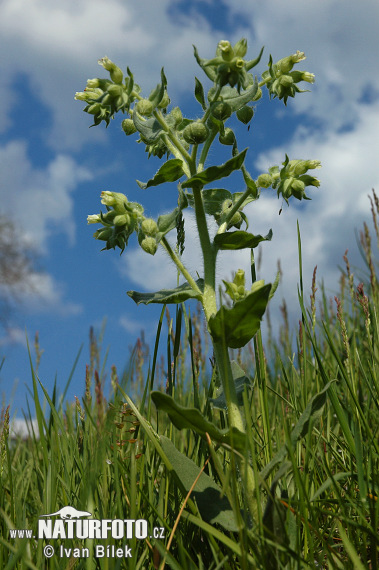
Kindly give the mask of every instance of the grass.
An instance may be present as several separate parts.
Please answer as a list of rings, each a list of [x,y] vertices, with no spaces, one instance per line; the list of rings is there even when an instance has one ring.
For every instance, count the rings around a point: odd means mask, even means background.
[[[242,443],[232,438],[232,444],[195,430],[174,427],[200,415],[221,430],[227,425],[215,371],[207,363],[208,346],[199,312],[191,316],[182,305],[173,310],[173,318],[164,308],[157,328],[157,339],[151,363],[143,339],[138,339],[128,370],[120,377],[113,366],[110,371],[111,394],[106,401],[104,393],[106,362],[101,362],[100,339],[90,334],[90,356],[83,383],[83,401],[67,402],[57,389],[41,398],[38,366],[41,352],[36,338],[36,364],[31,363],[32,405],[25,418],[38,418],[39,436],[31,430],[28,439],[13,441],[9,436],[9,409],[3,409],[0,427],[0,568],[164,569],[286,569],[323,568],[376,570],[379,566],[379,321],[379,290],[370,234],[366,224],[359,239],[367,270],[366,284],[356,283],[345,253],[338,296],[329,300],[322,286],[317,292],[315,270],[308,309],[302,285],[301,254],[299,300],[301,315],[298,331],[290,331],[283,304],[283,328],[276,342],[271,334],[264,348],[260,334],[246,350],[235,353],[236,369],[242,368],[239,392],[247,426],[247,439]],[[147,519],[150,534],[144,539],[32,539],[10,537],[10,529],[32,529],[36,535],[39,515],[56,512],[66,504],[91,513],[95,519]],[[253,468],[256,482],[257,510],[252,521],[240,483],[245,475],[236,468],[238,452],[246,454]],[[177,405],[194,409],[188,416],[181,407],[177,417],[156,409],[150,396],[154,389],[173,396]],[[95,545],[131,547],[132,558],[95,557]],[[158,360],[158,345],[165,316],[168,324],[167,365]],[[374,192],[370,207],[378,242],[378,201]],[[45,545],[52,544],[56,553],[50,560],[43,555]],[[75,558],[74,548],[88,549],[89,557]],[[164,538],[154,538],[152,528],[163,529]],[[59,556],[61,545],[67,555]]]

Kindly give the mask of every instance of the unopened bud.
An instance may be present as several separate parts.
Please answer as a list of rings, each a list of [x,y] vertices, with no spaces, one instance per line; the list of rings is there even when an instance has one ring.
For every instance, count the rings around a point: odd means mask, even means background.
[[[142,230],[146,236],[154,236],[156,235],[158,231],[158,227],[156,221],[151,218],[147,218],[142,222],[141,227]]]
[[[130,216],[127,214],[118,214],[120,215],[116,215],[113,221],[114,225],[117,226],[129,226],[130,222]]]
[[[181,111],[179,107],[174,107],[171,112],[169,117],[173,117],[175,127],[177,127],[183,120],[182,112]]]
[[[247,50],[247,39],[243,38],[237,42],[234,46],[233,48],[235,56],[243,59],[246,54]]]
[[[221,121],[225,121],[227,119],[231,116],[232,112],[231,106],[227,103],[223,101],[218,101],[212,106],[211,111],[212,116],[216,119]]]
[[[204,142],[207,138],[209,134],[209,131],[205,124],[200,121],[196,121],[187,125],[183,131],[183,136],[184,140],[190,144],[200,144]]]
[[[170,103],[170,99],[167,92],[165,91],[162,99],[158,105],[158,108],[163,109],[165,109]]]
[[[257,182],[257,186],[263,188],[268,188],[271,186],[273,181],[271,176],[267,173],[266,173],[258,176]]]
[[[245,274],[244,270],[240,269],[236,272],[234,279],[233,280],[233,281],[237,286],[238,287],[242,286],[244,289],[245,285]]]
[[[127,198],[124,194],[115,192],[107,191],[102,191],[101,194],[101,203],[107,206],[113,207],[116,212],[122,214],[126,213],[125,207],[128,202]]]
[[[145,237],[141,242],[141,246],[144,251],[152,255],[156,253],[158,245],[156,241],[153,237]]]
[[[116,98],[122,95],[123,91],[123,87],[120,85],[114,84],[110,84],[108,88],[107,89],[107,93],[109,93],[112,98]]]
[[[235,141],[235,135],[231,128],[226,128],[223,135],[220,134],[219,138],[219,142],[222,144],[227,145],[233,145]]]
[[[151,115],[154,109],[153,105],[151,101],[147,99],[141,99],[136,105],[136,109],[140,115],[144,116],[148,116]]]
[[[87,223],[90,224],[101,223],[101,219],[100,215],[96,214],[94,215],[88,215],[87,218]]]
[[[280,60],[276,63],[276,66],[277,70],[284,74],[285,74],[292,70],[293,66],[297,63],[305,59],[305,57],[304,52],[297,51],[295,54],[291,55]]]
[[[133,120],[129,119],[124,119],[122,122],[122,128],[126,135],[129,135],[127,136],[134,134],[137,130],[134,124]]]

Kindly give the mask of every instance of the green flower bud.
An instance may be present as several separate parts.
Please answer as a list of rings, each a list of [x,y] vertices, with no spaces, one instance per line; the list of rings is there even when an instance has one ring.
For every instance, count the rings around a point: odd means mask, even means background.
[[[212,105],[211,112],[212,116],[218,120],[223,121],[227,119],[231,116],[232,112],[231,106],[227,103],[223,101],[218,101]]]
[[[95,103],[93,104],[88,106],[87,111],[87,113],[95,115],[102,112],[102,107],[100,103]]]
[[[242,218],[241,213],[237,211],[233,216],[229,222],[229,227],[234,226],[238,228],[241,226],[242,222]]]
[[[139,114],[143,116],[147,116],[151,115],[154,109],[153,105],[151,101],[147,99],[141,99],[136,105],[136,109]]]
[[[158,245],[156,241],[153,237],[145,237],[141,242],[140,244],[143,250],[148,253],[152,255],[156,253]]]
[[[232,208],[233,204],[232,200],[231,199],[227,199],[223,202],[222,207],[222,213],[226,213]]]
[[[122,95],[123,91],[123,89],[122,85],[112,84],[111,83],[107,89],[107,93],[113,98],[116,98]]]
[[[233,280],[233,281],[236,285],[238,287],[242,286],[244,289],[245,285],[245,274],[244,270],[240,269],[236,272],[234,279]]]
[[[296,198],[301,199],[301,198],[304,193],[305,188],[305,184],[302,180],[296,179],[292,182],[291,187],[292,193]]]
[[[116,215],[113,221],[114,225],[117,226],[127,226],[127,228],[130,224],[130,216],[127,214],[118,214],[120,215]]]
[[[102,191],[101,194],[101,203],[107,206],[113,207],[116,212],[122,214],[126,213],[126,206],[128,202],[127,198],[124,194],[108,191]]]
[[[158,230],[158,226],[156,222],[151,218],[147,218],[141,223],[141,228],[143,232],[147,236],[154,236],[157,234]]]
[[[263,188],[268,188],[272,185],[273,181],[273,180],[270,174],[266,173],[258,176],[257,182],[257,186]]]
[[[87,218],[87,223],[90,224],[101,223],[102,221],[100,215],[96,214],[94,215],[88,215]]]
[[[158,105],[158,108],[163,109],[167,107],[170,103],[170,99],[167,92],[165,90],[163,97],[161,101]]]
[[[92,78],[94,79],[89,79],[87,80],[86,89],[92,88],[99,88],[100,86],[100,80],[97,78]]]
[[[246,105],[237,110],[236,114],[239,121],[240,121],[244,124],[248,124],[250,122],[254,115],[254,111],[252,107]]]
[[[110,76],[112,80],[114,83],[121,84],[123,79],[123,74],[120,68],[115,64],[106,56],[101,59],[98,60],[99,65],[102,65],[106,70],[110,72]]]
[[[280,73],[285,74],[292,70],[293,66],[297,63],[305,59],[305,57],[304,52],[297,51],[296,54],[291,55],[280,60],[275,64],[277,69]]]
[[[244,37],[235,44],[233,48],[235,56],[243,59],[247,52],[247,41]]]
[[[204,142],[207,138],[209,134],[209,131],[206,125],[200,121],[195,122],[191,123],[186,126],[183,131],[183,136],[184,140],[190,144],[200,144]]]
[[[291,75],[282,75],[280,78],[280,85],[286,88],[292,86],[292,85],[294,82],[294,81]]]
[[[134,134],[137,130],[134,124],[133,120],[129,119],[124,119],[122,122],[122,128],[126,135],[129,135],[127,136]]]
[[[237,294],[240,299],[245,297],[245,290],[244,286],[238,286],[237,289]]]
[[[223,40],[219,42],[218,47],[218,51],[222,57],[223,60],[227,62],[231,61],[235,55],[234,51],[229,41]]]
[[[226,128],[223,135],[220,134],[219,138],[219,142],[222,144],[227,145],[233,145],[235,141],[235,135],[231,128]]]
[[[113,229],[111,228],[100,228],[100,229],[96,231],[93,235],[94,238],[104,241],[106,241],[112,237],[113,233]]]
[[[174,120],[174,126],[177,127],[178,127],[183,120],[182,112],[181,111],[179,107],[174,107],[170,113],[169,116],[173,118]]]

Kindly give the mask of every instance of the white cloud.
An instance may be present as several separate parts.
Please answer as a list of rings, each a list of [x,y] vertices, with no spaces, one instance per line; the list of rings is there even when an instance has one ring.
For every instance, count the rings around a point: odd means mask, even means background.
[[[377,146],[379,77],[377,71],[377,24],[379,17],[379,5],[376,0],[365,0],[349,5],[339,0],[288,0],[269,0],[259,4],[246,0],[234,0],[227,5],[239,28],[231,30],[231,41],[247,35],[252,56],[266,44],[262,63],[266,63],[270,52],[275,60],[298,50],[304,50],[308,58],[297,67],[315,73],[316,81],[311,94],[299,96],[280,112],[300,114],[302,125],[280,148],[275,146],[275,130],[270,124],[273,148],[257,159],[256,166],[263,169],[272,164],[283,162],[285,151],[293,158],[300,157],[321,159],[324,168],[317,172],[323,186],[309,191],[313,200],[298,208],[294,204],[279,217],[280,204],[275,198],[262,200],[248,208],[252,232],[264,233],[273,226],[274,241],[262,244],[263,262],[261,274],[268,281],[274,278],[277,258],[281,258],[286,286],[282,290],[296,301],[296,284],[298,280],[296,218],[300,220],[303,240],[304,271],[309,284],[315,264],[330,286],[336,288],[338,272],[335,268],[347,246],[354,251],[354,230],[369,213],[367,195],[372,187],[379,187],[374,151]],[[46,0],[4,0],[0,6],[0,45],[7,56],[1,64],[3,96],[9,111],[13,100],[12,83],[16,73],[24,73],[34,94],[51,112],[52,123],[47,140],[52,148],[74,150],[90,140],[97,141],[106,136],[103,129],[87,129],[89,122],[83,119],[81,104],[73,100],[74,92],[83,88],[86,78],[103,73],[96,60],[106,54],[123,67],[129,65],[140,83],[150,89],[159,79],[159,69],[164,64],[171,94],[180,95],[193,88],[193,72],[199,73],[192,54],[192,44],[196,44],[204,57],[211,56],[220,37],[203,17],[188,8],[189,16],[178,25],[169,15],[171,0],[141,0],[137,3],[127,3],[115,0],[105,3],[100,0],[81,0],[53,3]],[[15,141],[0,149],[0,161],[5,169],[5,187],[19,189],[7,197],[6,203],[16,212],[24,227],[32,233],[41,247],[45,244],[52,222],[72,236],[74,229],[70,221],[72,204],[71,193],[80,180],[89,180],[90,174],[67,155],[60,154],[44,171],[34,168],[28,158],[25,142]],[[169,260],[162,252],[151,258],[138,247],[125,253],[123,269],[134,284],[147,290],[173,286],[177,279]],[[230,277],[232,270],[240,266],[248,270],[246,251],[221,255],[218,267],[218,277]],[[188,223],[185,257],[194,271],[199,253],[193,221]],[[4,113],[0,118],[4,130],[9,123],[9,119]],[[362,100],[371,98],[371,105]]]
[[[74,204],[72,194],[79,183],[91,179],[92,175],[88,170],[76,164],[75,160],[63,154],[58,155],[48,163],[45,169],[35,168],[28,157],[28,149],[25,141],[17,140],[0,147],[0,167],[2,182],[0,189],[1,213],[11,219],[20,235],[20,241],[31,244],[38,253],[45,254],[48,250],[48,241],[53,232],[65,232],[71,245],[75,242]],[[33,313],[51,311],[57,314],[77,314],[82,310],[80,305],[65,300],[64,285],[59,283],[48,273],[31,271],[18,289],[17,285],[12,286],[12,295],[21,303],[22,309]]]
[[[203,18],[187,19],[179,29],[169,16],[171,2],[167,0],[156,2],[141,0],[136,4],[113,0],[105,4],[100,0],[80,0],[58,4],[42,0],[6,0],[0,4],[0,46],[7,54],[7,59],[0,65],[3,89],[14,78],[16,73],[24,73],[35,96],[52,111],[53,124],[49,134],[49,144],[56,149],[78,148],[87,140],[104,139],[104,132],[99,129],[88,131],[89,122],[82,119],[82,103],[73,100],[75,92],[82,90],[88,77],[105,76],[104,70],[97,65],[97,60],[105,55],[117,62],[124,70],[128,64],[135,75],[135,80],[149,90],[159,82],[160,67],[164,66],[171,85],[171,93],[193,88],[193,80],[188,69],[195,69],[192,47],[193,43],[213,54],[218,39]],[[10,94],[8,88],[7,101],[18,94]]]
[[[73,191],[80,182],[92,179],[92,174],[86,169],[78,165],[73,158],[62,154],[58,155],[47,165],[45,169],[35,168],[29,159],[26,141],[17,140],[0,147],[0,168],[2,176],[2,184],[0,188],[0,194],[3,214],[7,214],[16,225],[22,227],[22,231],[31,239],[40,250],[45,251],[47,246],[46,242],[51,232],[59,230],[66,232],[69,240],[72,244],[74,240],[75,226],[73,222],[73,199],[71,195]]]

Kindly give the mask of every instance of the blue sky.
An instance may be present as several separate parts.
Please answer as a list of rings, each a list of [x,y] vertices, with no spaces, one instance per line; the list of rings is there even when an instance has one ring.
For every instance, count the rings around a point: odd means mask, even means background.
[[[361,263],[354,233],[370,215],[368,195],[373,187],[379,192],[377,160],[379,123],[378,39],[379,6],[376,0],[348,4],[340,0],[302,0],[253,2],[249,0],[175,2],[171,1],[71,0],[3,0],[0,6],[0,82],[0,213],[8,215],[18,226],[21,235],[35,245],[41,272],[28,276],[35,292],[24,295],[6,330],[1,332],[0,353],[6,358],[0,374],[0,391],[4,404],[12,403],[12,414],[20,417],[31,378],[25,336],[31,344],[38,330],[43,353],[38,376],[50,392],[55,378],[62,391],[80,346],[85,343],[68,396],[82,396],[90,325],[98,331],[104,318],[108,320],[103,346],[109,349],[108,363],[122,370],[142,328],[148,342],[153,343],[160,308],[137,306],[125,295],[128,289],[147,291],[175,285],[175,272],[161,253],[148,257],[133,239],[121,258],[117,252],[100,252],[101,244],[91,237],[95,227],[86,225],[87,214],[99,213],[101,190],[124,192],[130,200],[140,201],[153,218],[176,207],[176,184],[141,190],[134,180],[148,180],[161,164],[155,157],[148,160],[143,146],[124,136],[117,117],[106,130],[103,125],[89,129],[91,118],[82,112],[83,104],[74,100],[74,92],[84,90],[87,78],[107,76],[96,60],[106,55],[124,70],[129,65],[146,96],[159,80],[162,65],[165,69],[172,104],[181,106],[186,117],[196,117],[201,109],[193,99],[194,75],[207,82],[193,57],[193,43],[203,58],[213,56],[218,40],[247,38],[251,59],[266,45],[258,73],[265,71],[270,52],[275,61],[301,49],[308,58],[297,67],[317,75],[310,93],[300,94],[285,107],[281,101],[269,101],[267,91],[257,107],[250,131],[241,127],[240,149],[250,146],[245,165],[255,177],[272,165],[282,163],[286,152],[290,158],[320,159],[324,167],[317,172],[322,187],[310,191],[311,202],[292,204],[278,216],[281,205],[273,191],[267,191],[258,202],[246,208],[253,233],[275,232],[272,242],[264,244],[260,277],[269,282],[274,279],[280,258],[284,277],[271,307],[271,318],[276,329],[280,321],[278,306],[285,296],[293,323],[299,319],[296,288],[298,280],[296,222],[299,218],[303,241],[305,287],[309,290],[314,266],[318,265],[318,279],[323,279],[331,296],[338,290],[338,266],[347,247],[352,265]],[[218,266],[218,278],[230,278],[234,269],[248,268],[248,253],[223,254]],[[185,259],[193,271],[197,270],[198,249],[193,218],[187,213]],[[214,150],[210,159],[221,163],[226,155]],[[229,189],[238,190],[239,179],[231,177]]]

